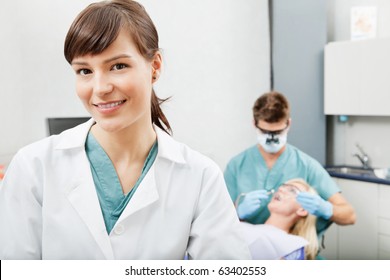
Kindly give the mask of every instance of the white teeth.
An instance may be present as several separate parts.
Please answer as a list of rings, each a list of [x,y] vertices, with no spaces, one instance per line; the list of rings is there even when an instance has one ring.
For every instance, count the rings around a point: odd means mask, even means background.
[[[117,101],[119,102],[115,102],[106,104],[101,104],[97,105],[99,108],[106,109],[112,108],[121,104],[125,102],[126,101]]]

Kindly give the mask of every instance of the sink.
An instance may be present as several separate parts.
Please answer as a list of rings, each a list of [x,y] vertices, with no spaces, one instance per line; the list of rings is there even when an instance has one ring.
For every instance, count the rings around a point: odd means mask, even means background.
[[[385,179],[390,179],[390,173],[388,168],[376,168],[378,169],[374,169],[374,173],[378,178]]]
[[[325,169],[329,172],[345,174],[358,175],[371,175],[375,176],[374,171],[373,169],[366,169],[362,167],[349,167],[342,166],[338,167],[329,167]]]

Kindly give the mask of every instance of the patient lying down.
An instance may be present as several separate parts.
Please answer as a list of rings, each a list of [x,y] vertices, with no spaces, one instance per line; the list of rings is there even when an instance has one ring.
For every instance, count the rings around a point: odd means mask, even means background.
[[[255,225],[243,222],[241,224],[244,236],[249,245],[253,259],[263,259],[267,260],[278,259],[292,259],[296,260],[311,259],[315,259],[318,249],[318,242],[316,230],[316,217],[304,210],[296,200],[296,195],[300,192],[308,192],[315,193],[317,192],[302,179],[292,179],[280,186],[272,198],[268,205],[270,216],[264,224],[259,224]]]

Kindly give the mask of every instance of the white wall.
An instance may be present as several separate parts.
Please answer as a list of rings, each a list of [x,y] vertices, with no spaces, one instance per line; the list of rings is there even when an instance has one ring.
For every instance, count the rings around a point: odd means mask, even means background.
[[[160,1],[142,0],[158,29],[165,62],[164,72],[156,87],[157,94],[162,97],[172,96],[172,100],[164,105],[164,109],[172,126],[175,138],[212,157],[223,169],[230,157],[255,142],[255,135],[251,122],[251,108],[254,101],[258,96],[269,89],[269,70],[268,9],[266,0],[248,0],[244,2],[232,0],[164,0]],[[0,65],[1,86],[0,91],[1,104],[0,109],[1,128],[0,147],[0,163],[7,163],[12,155],[22,146],[47,136],[45,118],[57,116],[83,116],[87,114],[74,93],[74,74],[63,57],[63,43],[65,35],[70,24],[79,11],[93,1],[79,0],[38,0],[30,1],[18,0],[10,1],[0,0],[0,36],[1,40]]]
[[[362,116],[358,117],[350,117],[348,123],[342,123],[338,121],[337,117],[331,117],[332,127],[332,131],[328,136],[328,140],[333,142],[333,150],[331,156],[332,160],[331,164],[343,164],[360,165],[359,160],[351,155],[359,151],[354,144],[359,143],[370,157],[373,167],[390,167],[390,147],[388,139],[390,139],[390,117],[367,117]],[[390,1],[386,0],[345,0],[341,1],[333,0],[329,0],[328,23],[328,37],[329,41],[341,41],[350,40],[350,8],[356,6],[377,6],[377,38],[390,37]]]
[[[44,0],[26,1],[21,0],[7,1],[1,0],[0,5],[0,36],[1,40],[0,65],[1,88],[0,93],[1,106],[0,113],[1,126],[0,149],[0,163],[7,164],[15,152],[22,146],[46,136],[45,118],[52,116],[71,116],[86,115],[84,109],[75,97],[73,79],[73,73],[63,57],[63,41],[68,28],[74,16],[88,1]]]

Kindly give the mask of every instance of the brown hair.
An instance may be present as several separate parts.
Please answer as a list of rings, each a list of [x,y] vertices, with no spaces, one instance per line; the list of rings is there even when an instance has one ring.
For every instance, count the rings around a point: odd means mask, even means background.
[[[259,120],[262,120],[269,123],[275,123],[285,119],[287,120],[290,116],[289,104],[286,98],[280,92],[272,91],[264,94],[257,99],[254,104],[253,109],[253,115],[256,126]]]
[[[146,60],[151,61],[159,50],[158,41],[158,33],[151,19],[142,5],[137,2],[130,0],[112,0],[93,3],[88,6],[76,17],[69,30],[66,37],[64,47],[64,54],[66,59],[70,64],[75,57],[91,54],[93,55],[102,53],[106,49],[113,43],[122,29],[126,29],[134,41],[140,53]],[[170,135],[171,129],[170,125],[159,105],[168,99],[159,99],[152,88],[151,107],[151,112],[152,122]]]

